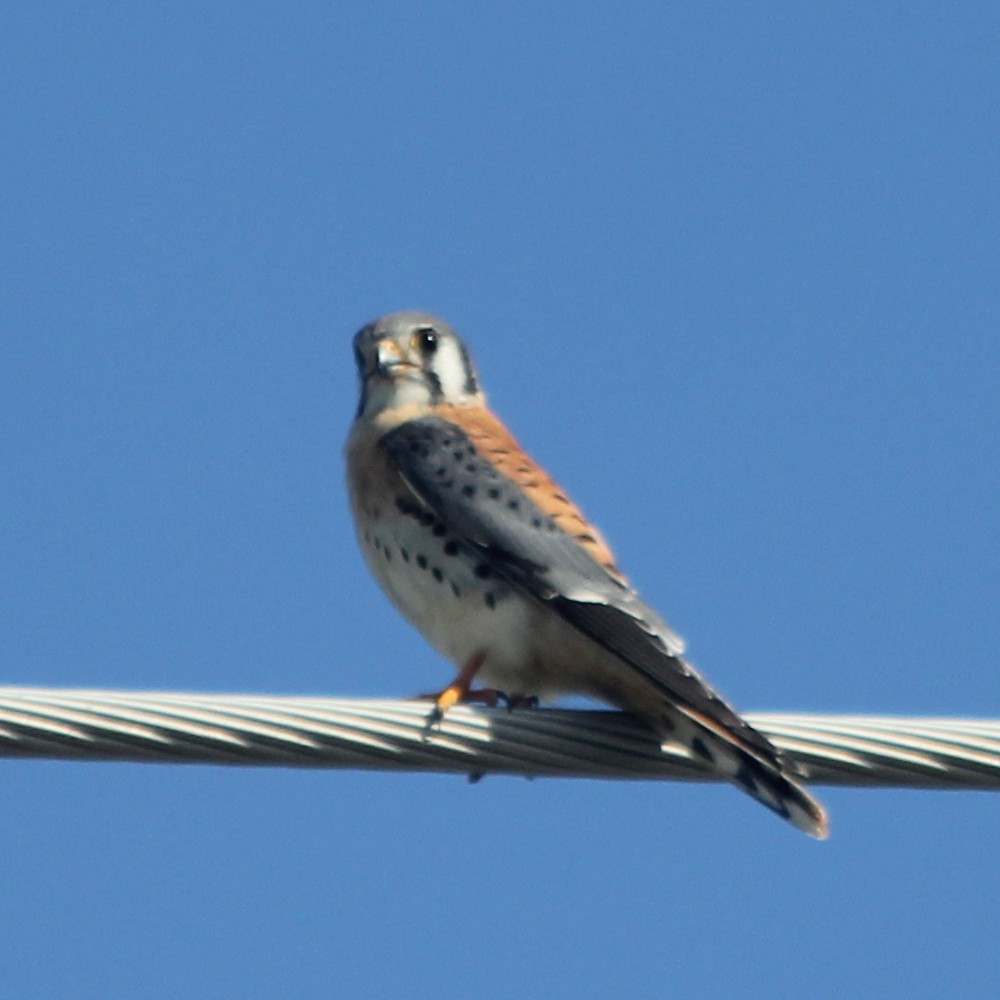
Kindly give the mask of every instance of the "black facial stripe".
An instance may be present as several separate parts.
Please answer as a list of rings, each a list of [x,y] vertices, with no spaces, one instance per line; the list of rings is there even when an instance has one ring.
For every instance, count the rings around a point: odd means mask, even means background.
[[[458,345],[464,370],[466,375],[464,390],[467,395],[475,395],[478,391],[478,384],[469,354],[462,342],[458,341]]]
[[[423,369],[431,395],[431,404],[438,404],[443,400],[444,394],[439,376],[431,369],[429,365],[425,364]]]

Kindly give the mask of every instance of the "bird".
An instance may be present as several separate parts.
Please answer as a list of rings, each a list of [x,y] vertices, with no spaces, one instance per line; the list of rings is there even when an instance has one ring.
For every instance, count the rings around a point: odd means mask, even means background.
[[[363,325],[352,341],[360,383],[359,403],[346,446],[348,491],[359,545],[372,574],[394,605],[458,671],[453,682],[433,697],[435,720],[458,702],[479,698],[494,703],[501,691],[510,705],[527,706],[574,694],[607,703],[642,719],[664,743],[681,744],[690,756],[817,840],[829,834],[824,807],[804,789],[800,768],[738,714],[685,659],[685,643],[623,575],[606,540],[558,484],[522,447],[490,408],[468,349],[456,329],[432,314],[407,309]]]

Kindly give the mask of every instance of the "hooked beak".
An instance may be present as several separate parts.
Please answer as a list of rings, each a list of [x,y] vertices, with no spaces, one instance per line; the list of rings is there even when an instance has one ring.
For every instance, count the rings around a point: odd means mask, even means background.
[[[405,359],[397,344],[391,340],[380,340],[376,347],[375,371],[379,376],[392,379],[398,370],[404,368],[413,368],[412,364]]]

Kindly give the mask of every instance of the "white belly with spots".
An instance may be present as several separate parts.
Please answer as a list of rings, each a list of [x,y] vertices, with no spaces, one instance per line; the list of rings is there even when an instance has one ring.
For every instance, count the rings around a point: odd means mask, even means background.
[[[568,677],[564,666],[559,670],[550,653],[560,645],[565,653],[565,639],[556,636],[567,629],[536,602],[494,575],[472,552],[458,547],[453,541],[407,519],[388,519],[370,524],[360,546],[375,577],[401,613],[444,655],[459,668],[480,652],[486,654],[476,682],[512,694],[551,696],[564,691],[580,690],[579,680]]]

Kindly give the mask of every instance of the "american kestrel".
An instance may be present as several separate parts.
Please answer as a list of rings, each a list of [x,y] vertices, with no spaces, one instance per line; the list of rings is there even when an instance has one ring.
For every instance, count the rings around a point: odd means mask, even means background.
[[[347,446],[349,490],[359,542],[373,575],[396,606],[459,671],[454,682],[435,698],[437,715],[468,696],[474,680],[504,693],[515,705],[571,693],[596,698],[643,718],[663,740],[682,744],[696,758],[814,838],[828,835],[825,810],[803,787],[795,765],[737,714],[683,658],[684,642],[638,594],[619,569],[603,537],[547,473],[528,456],[488,407],[469,353],[455,330],[436,316],[404,310],[363,326],[352,342],[361,381],[360,402]]]

